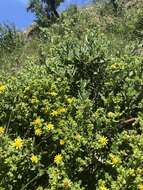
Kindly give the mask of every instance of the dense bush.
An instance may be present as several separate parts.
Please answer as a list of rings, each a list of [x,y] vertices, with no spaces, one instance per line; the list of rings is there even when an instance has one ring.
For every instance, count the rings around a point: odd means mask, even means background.
[[[15,49],[18,48],[23,45],[24,41],[23,37],[22,39],[22,34],[18,33],[15,27],[15,26],[7,24],[2,24],[4,25],[0,25],[0,47],[1,51],[4,50],[8,51],[6,52],[11,52]]]
[[[20,59],[22,58],[24,50],[26,40],[22,32],[18,32],[15,27],[15,26],[8,24],[3,24],[1,25],[0,26],[0,70],[4,70],[13,69],[14,65],[16,68],[18,64],[18,67],[20,67]]]
[[[137,44],[134,40],[133,47],[129,47],[130,43],[130,36],[127,40],[127,43],[120,53],[115,52],[122,47],[120,45],[116,50],[114,44],[108,30],[103,34],[103,28],[96,19],[89,22],[87,21],[91,15],[87,12],[79,11],[73,7],[67,12],[63,13],[61,20],[57,23],[53,24],[50,28],[40,28],[39,36],[40,40],[35,41],[35,38],[27,47],[27,56],[25,56],[24,65],[15,72],[5,73],[1,71],[0,78],[0,190],[60,190],[64,189],[79,190],[143,190],[143,120],[143,100],[142,96],[143,90],[143,59],[140,53],[135,53]],[[33,43],[37,46],[36,54],[28,55],[29,46],[34,48]],[[116,40],[124,40],[115,35]]]

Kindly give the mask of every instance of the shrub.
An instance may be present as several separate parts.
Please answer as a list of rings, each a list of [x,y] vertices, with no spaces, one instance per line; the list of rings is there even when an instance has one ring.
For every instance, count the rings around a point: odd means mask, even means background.
[[[142,97],[140,94],[142,91],[142,78],[140,70],[142,70],[142,59],[136,57],[121,59],[113,59],[107,62],[105,69],[106,78],[101,79],[103,85],[99,95],[99,104],[96,99],[92,99],[90,95],[91,91],[89,86],[84,82],[90,80],[94,74],[89,75],[87,79],[82,79],[83,75],[81,77],[77,94],[71,93],[71,77],[67,76],[66,69],[73,71],[70,66],[61,67],[61,62],[51,62],[49,66],[32,63],[34,60],[29,59],[28,66],[24,68],[16,75],[3,80],[1,87],[0,115],[1,121],[1,140],[2,144],[1,149],[1,188],[6,189],[36,189],[45,188],[53,190],[58,189],[118,189],[125,188],[136,189],[142,185],[142,167],[141,169],[142,158],[141,154],[142,150]],[[98,65],[99,69],[103,66]],[[98,81],[100,85],[100,79]]]
[[[12,52],[14,49],[19,48],[23,45],[24,41],[24,38],[22,38],[22,34],[18,33],[15,27],[15,26],[7,24],[2,24],[4,25],[0,25],[0,49],[3,50],[7,51],[8,52]]]
[[[15,67],[20,67],[20,60],[24,53],[24,49],[26,41],[26,40],[22,32],[18,32],[15,27],[15,26],[8,24],[2,24],[4,25],[0,25],[0,53],[0,70],[3,71],[7,70],[12,70],[14,66]]]
[[[64,13],[61,21],[52,25],[51,28],[40,28],[40,34],[39,35],[42,39],[35,41],[38,43],[36,53],[26,57],[24,64],[16,73],[0,73],[0,80],[0,156],[0,189],[5,190],[19,189],[24,190],[32,189],[35,190],[62,190],[66,189],[73,190],[116,190],[120,189],[127,190],[142,190],[143,186],[142,150],[143,144],[142,136],[143,126],[143,100],[142,96],[143,88],[143,60],[141,55],[132,50],[136,50],[136,46],[130,47],[129,40],[120,53],[115,52],[119,47],[113,51],[113,41],[109,38],[108,33],[104,34],[97,22],[87,23],[88,17],[81,12],[75,11],[74,15],[68,19],[65,15],[70,14],[71,9],[68,13]]]

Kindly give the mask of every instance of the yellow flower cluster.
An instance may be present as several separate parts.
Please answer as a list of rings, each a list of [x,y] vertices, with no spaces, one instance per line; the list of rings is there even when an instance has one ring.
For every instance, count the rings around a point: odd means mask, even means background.
[[[111,153],[110,155],[109,153],[110,160],[111,158],[111,163],[114,165],[116,165],[121,162],[121,160],[118,156],[114,155]]]
[[[1,83],[0,88],[0,93],[2,93],[6,91],[6,85],[2,85]]]
[[[30,159],[32,162],[33,163],[37,164],[39,160],[37,156],[33,154],[32,155]]]
[[[108,138],[104,136],[101,136],[98,140],[99,144],[102,146],[106,146],[108,143]]]
[[[61,114],[66,112],[67,111],[66,108],[62,107],[60,108],[56,109],[58,110],[53,110],[51,114],[53,116],[57,116]]]
[[[38,126],[42,125],[42,119],[41,121],[40,117],[36,118],[32,123],[33,125]]]
[[[63,161],[63,158],[61,154],[57,154],[54,158],[54,162],[58,165]]]
[[[115,63],[113,64],[112,64],[110,68],[114,70],[119,68],[120,69],[124,69],[125,66],[124,63]]]
[[[118,65],[116,64],[112,64],[111,66],[111,70],[112,68],[113,70],[117,68]]]
[[[65,143],[65,142],[62,138],[60,141],[60,145],[64,145]]]
[[[48,131],[49,130],[53,130],[54,129],[54,125],[51,123],[47,124]]]
[[[17,150],[22,148],[24,143],[22,139],[19,137],[18,137],[12,142],[12,146],[16,149],[17,149]]]
[[[67,98],[67,102],[70,104],[72,104],[74,102],[74,98]]]
[[[3,127],[0,127],[0,135],[3,135],[5,130],[4,129]]]
[[[143,190],[143,184],[139,184],[138,187],[139,190]]]
[[[42,129],[40,128],[35,128],[35,135],[37,136],[41,136],[42,134]]]

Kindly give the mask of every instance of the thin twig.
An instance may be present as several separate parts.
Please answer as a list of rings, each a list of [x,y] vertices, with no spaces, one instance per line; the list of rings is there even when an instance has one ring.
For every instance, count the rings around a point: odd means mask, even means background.
[[[20,189],[20,190],[24,190],[27,186],[39,177],[40,176],[36,176],[28,182],[25,186]]]

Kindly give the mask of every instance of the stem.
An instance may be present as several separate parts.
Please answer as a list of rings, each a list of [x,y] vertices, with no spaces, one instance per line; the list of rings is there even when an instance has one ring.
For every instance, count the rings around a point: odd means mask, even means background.
[[[28,182],[25,186],[20,189],[20,190],[24,190],[28,185],[38,178],[38,176],[36,176]]]

